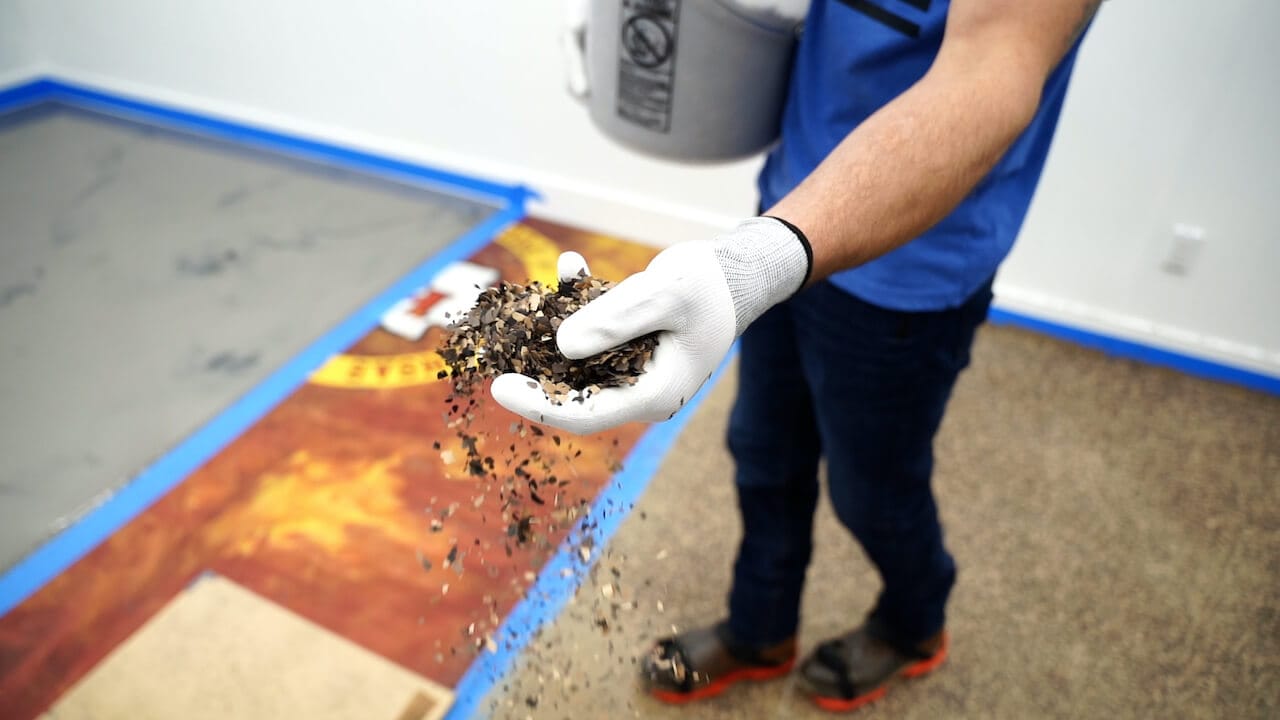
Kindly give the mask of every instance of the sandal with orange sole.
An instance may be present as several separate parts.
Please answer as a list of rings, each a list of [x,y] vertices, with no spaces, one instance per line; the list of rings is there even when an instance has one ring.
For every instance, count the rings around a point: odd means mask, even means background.
[[[764,648],[750,648],[734,641],[724,621],[716,625],[692,630],[659,640],[641,662],[641,679],[650,695],[661,701],[672,704],[682,704],[718,696],[737,683],[749,681],[764,681],[784,676],[794,667],[796,656],[796,645],[794,637]]]
[[[820,708],[833,712],[850,712],[883,698],[891,685],[900,680],[919,678],[937,669],[946,659],[949,648],[949,637],[943,630],[914,648],[896,647],[883,639],[873,620],[868,623],[844,635],[824,643],[804,662],[799,673],[802,687]]]

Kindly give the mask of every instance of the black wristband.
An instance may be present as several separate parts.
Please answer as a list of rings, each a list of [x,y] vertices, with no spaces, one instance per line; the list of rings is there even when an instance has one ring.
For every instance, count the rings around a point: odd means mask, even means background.
[[[812,247],[807,237],[798,227],[786,220],[779,217],[768,215],[763,215],[760,217],[766,217],[777,221],[793,232],[802,245],[806,256],[806,269],[803,280],[799,289],[803,289],[807,285],[812,273],[814,264]]]

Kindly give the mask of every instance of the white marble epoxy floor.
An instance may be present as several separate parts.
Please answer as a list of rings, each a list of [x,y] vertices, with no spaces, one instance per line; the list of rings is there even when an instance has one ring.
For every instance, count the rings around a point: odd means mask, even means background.
[[[6,568],[174,445],[395,279],[482,220],[495,209],[479,203],[54,106],[47,106],[0,117],[0,569]]]

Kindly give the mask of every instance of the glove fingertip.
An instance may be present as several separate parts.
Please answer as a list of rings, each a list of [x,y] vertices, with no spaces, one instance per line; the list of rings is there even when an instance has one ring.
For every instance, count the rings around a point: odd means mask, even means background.
[[[533,417],[541,407],[548,403],[546,396],[537,382],[531,378],[520,374],[508,373],[495,378],[490,387],[490,394],[498,403],[508,410],[526,417]]]
[[[574,251],[567,251],[560,254],[557,261],[557,270],[558,276],[562,281],[565,280],[575,279],[581,276],[589,274],[587,262],[582,255]]]

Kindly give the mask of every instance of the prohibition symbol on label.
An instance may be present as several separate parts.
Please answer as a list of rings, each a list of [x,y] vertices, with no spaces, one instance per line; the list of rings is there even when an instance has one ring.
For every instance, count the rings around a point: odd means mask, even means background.
[[[670,128],[677,56],[678,19],[681,0],[623,0],[618,37],[618,79],[616,103],[616,113],[619,118],[648,131],[667,133]]]
[[[658,67],[670,58],[673,47],[671,34],[660,19],[648,14],[639,14],[630,18],[623,26],[622,41],[630,59],[641,67],[649,69]]]

